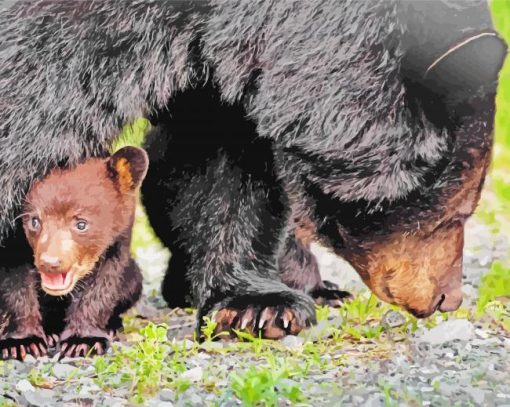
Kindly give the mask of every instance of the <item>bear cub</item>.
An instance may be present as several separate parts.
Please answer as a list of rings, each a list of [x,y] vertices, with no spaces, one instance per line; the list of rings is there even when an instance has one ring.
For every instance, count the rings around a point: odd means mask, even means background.
[[[92,158],[72,168],[53,170],[48,176],[33,185],[28,194],[23,212],[23,227],[29,244],[33,251],[35,269],[37,273],[40,322],[44,331],[46,346],[56,345],[62,356],[73,357],[104,353],[116,330],[122,327],[120,315],[132,306],[139,299],[142,289],[142,273],[130,254],[131,236],[139,188],[148,170],[148,157],[143,149],[132,147],[124,147],[107,159]],[[22,358],[24,353],[43,354],[46,350],[44,346],[30,344],[14,349],[21,354],[9,356]]]

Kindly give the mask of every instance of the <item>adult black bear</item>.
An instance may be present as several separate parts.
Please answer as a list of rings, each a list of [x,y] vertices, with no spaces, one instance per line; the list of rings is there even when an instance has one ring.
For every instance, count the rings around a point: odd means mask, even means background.
[[[489,158],[497,76],[506,48],[493,32],[486,1],[267,1],[120,1],[87,2],[46,0],[5,4],[0,15],[0,169],[0,224],[4,237],[31,180],[54,166],[88,156],[105,154],[122,125],[144,115],[155,125],[148,139],[151,167],[142,192],[154,228],[174,253],[163,287],[163,295],[172,306],[182,303],[187,280],[201,316],[217,308],[220,328],[245,327],[272,338],[296,331],[314,320],[313,300],[298,289],[315,290],[320,279],[308,277],[313,261],[304,244],[295,241],[295,232],[321,241],[353,264],[369,287],[382,299],[402,306],[419,316],[455,309],[460,303],[461,255],[464,222],[476,205]],[[5,259],[15,253],[8,239],[0,263],[6,268],[27,258]]]

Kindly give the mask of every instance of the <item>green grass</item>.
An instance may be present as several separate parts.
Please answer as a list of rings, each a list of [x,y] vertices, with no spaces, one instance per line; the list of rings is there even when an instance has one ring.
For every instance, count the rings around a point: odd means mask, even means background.
[[[493,186],[496,196],[498,197],[497,208],[504,216],[510,216],[510,58],[507,58],[500,74],[498,92],[496,100],[496,104],[497,108],[495,120],[495,144],[491,174],[493,181]],[[492,7],[494,22],[497,29],[507,42],[510,44],[510,2],[506,0],[493,0]]]
[[[230,388],[233,394],[241,401],[243,406],[252,406],[259,403],[270,407],[277,407],[282,398],[294,404],[305,399],[298,384],[286,381],[295,373],[292,368],[292,364],[288,364],[284,359],[275,357],[273,354],[268,354],[268,366],[260,367],[250,366],[244,373],[232,373],[230,377]]]
[[[491,199],[490,193],[486,194],[487,198],[480,204],[479,216],[487,223],[492,226],[494,231],[506,234],[510,239],[510,104],[510,59],[508,56],[500,74],[498,92],[496,100],[495,135],[495,144],[490,175],[491,181],[490,187],[496,198]],[[510,298],[510,263],[509,259],[504,259],[504,263],[498,262],[493,263],[490,270],[483,278],[479,290],[479,300],[477,306],[477,314],[479,315],[485,311],[508,330],[510,330],[509,318],[504,316],[510,314],[510,308],[504,303],[500,302],[494,303],[497,298]],[[506,0],[493,0],[491,4],[494,23],[497,29],[510,45],[510,2]]]
[[[510,296],[510,268],[499,261],[495,261],[491,266],[490,271],[482,277],[482,282],[479,291],[479,297],[477,305],[478,314],[491,302],[500,298]]]
[[[411,332],[419,328],[431,327],[445,318],[441,316],[419,321],[405,313],[406,322],[400,327],[389,330],[381,327],[381,319],[385,313],[395,308],[376,299],[366,290],[356,300],[340,309],[321,308],[324,319],[339,317],[341,322],[331,325],[317,337],[312,337],[308,331],[302,334],[303,344],[294,348],[286,348],[280,342],[265,340],[240,333],[240,341],[224,342],[221,348],[208,346],[213,339],[214,323],[209,320],[205,323],[204,333],[206,338],[204,343],[171,341],[166,337],[167,328],[166,324],[142,323],[137,335],[128,337],[127,344],[115,344],[111,354],[77,362],[77,370],[64,379],[51,378],[52,364],[46,363],[32,369],[27,377],[35,387],[50,388],[81,380],[84,368],[92,365],[93,375],[87,374],[103,392],[108,393],[120,388],[127,389],[127,396],[132,404],[142,405],[163,388],[174,390],[177,398],[184,397],[184,392],[191,386],[226,399],[234,397],[245,406],[276,406],[284,403],[297,404],[310,402],[298,381],[307,378],[313,373],[327,372],[338,367],[348,370],[348,357],[354,357],[363,362],[375,358],[383,359],[392,357],[395,341],[401,341]],[[192,360],[206,353],[216,362],[204,367],[201,377],[193,381],[182,374],[194,367]],[[386,405],[403,396],[397,394],[382,381],[379,386]],[[237,358],[234,371],[228,372],[216,370],[215,364],[233,357]],[[333,394],[342,394],[342,389],[334,382],[320,384]],[[347,355],[345,349],[362,343],[365,350],[353,355]],[[0,362],[0,376],[9,375],[9,370]],[[465,318],[468,313],[461,309],[451,317]],[[372,328],[378,335],[366,334]]]

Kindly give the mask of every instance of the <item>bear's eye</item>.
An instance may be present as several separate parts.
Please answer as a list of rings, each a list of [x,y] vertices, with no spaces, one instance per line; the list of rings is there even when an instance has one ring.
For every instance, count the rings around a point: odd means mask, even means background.
[[[87,222],[83,220],[78,220],[75,225],[76,229],[80,231],[85,231],[87,228]]]
[[[35,217],[32,217],[31,220],[31,226],[33,230],[35,230],[39,229],[40,225],[40,221],[39,218]]]

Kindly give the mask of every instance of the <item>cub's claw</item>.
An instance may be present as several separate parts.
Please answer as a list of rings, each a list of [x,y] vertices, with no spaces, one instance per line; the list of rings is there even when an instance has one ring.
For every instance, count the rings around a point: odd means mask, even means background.
[[[59,350],[60,354],[59,359],[66,357],[74,358],[77,357],[85,357],[95,355],[104,355],[109,346],[109,340],[104,337],[80,337],[74,336],[62,341]]]
[[[35,336],[25,337],[27,338],[15,339],[11,338],[0,340],[0,359],[5,360],[14,359],[23,361],[28,353],[37,358],[47,354],[47,345],[45,339]]]
[[[56,348],[58,343],[59,343],[59,338],[57,334],[51,334],[46,336],[46,341],[48,349],[49,348]]]

